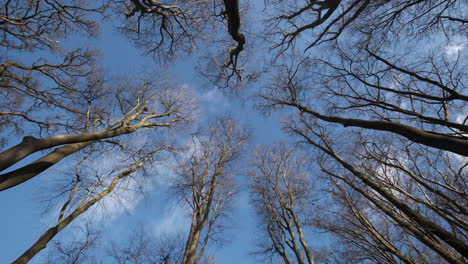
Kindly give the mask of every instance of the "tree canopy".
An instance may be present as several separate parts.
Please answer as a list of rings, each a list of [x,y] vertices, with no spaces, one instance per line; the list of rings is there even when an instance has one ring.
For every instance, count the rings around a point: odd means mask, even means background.
[[[468,151],[468,94],[467,90],[468,2],[461,0],[383,0],[316,0],[294,1],[272,0],[111,0],[89,1],[67,0],[3,0],[0,11],[0,201],[24,188],[29,193],[40,192],[50,218],[37,234],[42,234],[9,261],[24,263],[34,260],[47,262],[90,263],[111,260],[117,263],[216,263],[224,257],[218,253],[238,224],[254,225],[259,234],[250,234],[244,239],[259,241],[246,252],[239,252],[238,259],[250,252],[250,258],[275,263],[466,263],[468,259],[467,185]],[[150,201],[159,191],[167,196],[156,198],[158,207],[175,203],[184,222],[177,234],[160,232],[157,236],[143,227],[114,241],[92,220],[113,204],[134,200],[132,207],[137,208],[140,200]],[[124,72],[113,71],[105,58],[115,43],[102,38],[109,32],[119,35],[129,46],[114,53],[113,62],[125,68]],[[263,126],[265,119],[282,129],[282,134],[274,135]],[[139,218],[159,219],[155,214],[139,211]],[[74,241],[67,231],[77,227],[80,234]],[[22,202],[6,202],[22,211]],[[156,230],[167,229],[170,223],[156,225]],[[236,208],[250,208],[237,217]],[[22,239],[3,237],[4,243]]]

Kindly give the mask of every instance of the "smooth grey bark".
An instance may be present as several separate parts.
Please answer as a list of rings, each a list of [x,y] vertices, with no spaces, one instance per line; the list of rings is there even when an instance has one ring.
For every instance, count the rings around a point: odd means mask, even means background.
[[[0,168],[5,169],[16,163],[31,154],[38,151],[51,148],[55,146],[65,145],[54,150],[48,154],[27,165],[13,171],[0,175],[0,192],[22,183],[38,175],[69,155],[78,151],[99,140],[110,138],[132,133],[142,128],[166,127],[182,119],[177,115],[178,110],[168,110],[160,114],[148,114],[146,104],[141,104],[139,97],[134,108],[115,121],[108,127],[102,131],[79,134],[62,135],[41,139],[31,137],[27,137],[19,144],[7,150],[0,153]],[[171,116],[173,117],[168,121],[160,123],[152,122],[155,119]],[[129,124],[136,120],[136,124]]]
[[[283,101],[275,99],[270,99],[275,101],[279,104],[292,106],[297,108],[298,110],[309,114],[324,121],[340,124],[346,127],[358,127],[395,133],[407,138],[417,143],[440,149],[445,150],[465,156],[468,156],[468,140],[445,135],[427,132],[423,130],[396,122],[380,121],[374,121],[339,117],[335,116],[330,116],[322,114],[309,108],[294,102]]]
[[[13,171],[0,175],[0,191],[3,191],[22,183],[36,176],[46,170],[60,161],[64,158],[86,147],[95,141],[87,141],[89,142],[78,143],[67,145],[56,149],[50,153],[23,167]]]
[[[8,168],[24,158],[35,152],[51,148],[62,145],[91,141],[102,139],[115,137],[120,135],[134,132],[138,128],[134,127],[120,127],[116,129],[85,133],[81,134],[75,134],[61,135],[40,139],[29,136],[24,138],[23,141],[15,146],[0,153],[0,172]]]
[[[121,179],[127,176],[141,168],[150,158],[156,151],[149,154],[143,159],[139,161],[130,168],[122,172],[115,177],[113,179],[109,186],[91,199],[82,206],[75,209],[70,215],[65,218],[58,221],[58,224],[50,228],[27,250],[19,257],[12,264],[22,264],[27,263],[36,255],[47,246],[48,242],[50,242],[59,232],[65,228],[74,220],[103,198],[108,194],[113,191]]]

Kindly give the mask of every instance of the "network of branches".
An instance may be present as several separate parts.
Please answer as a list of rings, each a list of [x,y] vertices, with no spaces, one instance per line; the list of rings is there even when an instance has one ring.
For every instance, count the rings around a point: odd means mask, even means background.
[[[241,219],[233,214],[242,194],[248,194],[248,206],[256,224],[255,244],[248,253],[257,261],[288,264],[343,263],[468,263],[468,257],[468,55],[468,2],[463,0],[295,0],[108,0],[90,1],[68,0],[2,0],[0,8],[0,199],[23,188],[39,189],[50,218],[42,234],[11,261],[21,264],[40,259],[48,263],[157,263],[172,264],[217,263],[217,249],[229,241],[226,230]],[[182,232],[156,237],[142,227],[136,228],[118,241],[111,241],[90,218],[102,216],[111,203],[122,205],[145,199],[155,188],[165,188],[171,200],[186,212],[187,226]],[[270,137],[260,134],[256,122],[248,129],[242,113],[218,114],[203,112],[198,92],[189,85],[173,80],[168,69],[182,61],[189,61],[197,82],[213,86],[227,97],[241,97],[250,109],[266,116],[282,116],[278,123],[285,135],[273,144],[256,145],[257,139]],[[104,29],[119,35],[153,64],[126,66],[145,69],[126,75],[112,73],[101,59],[106,50],[69,42],[95,43]],[[9,243],[20,238],[0,237]]]

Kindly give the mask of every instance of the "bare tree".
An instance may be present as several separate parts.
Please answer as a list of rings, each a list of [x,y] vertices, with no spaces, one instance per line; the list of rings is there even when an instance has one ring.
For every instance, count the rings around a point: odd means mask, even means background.
[[[217,72],[215,84],[225,88],[229,86],[232,78],[235,77],[234,86],[238,85],[242,80],[242,73],[244,70],[240,63],[238,63],[240,53],[244,50],[246,42],[246,37],[241,31],[241,10],[239,0],[224,0],[224,5],[222,6],[222,10],[219,15],[223,18],[223,22],[225,22],[230,37],[236,42],[235,46],[228,49],[229,57],[220,66],[216,63],[213,64],[220,68],[215,70]],[[216,60],[214,58],[209,61],[212,63]]]
[[[322,210],[318,210],[320,217],[313,218],[313,223],[319,227],[336,235],[335,243],[343,246],[335,248],[334,255],[341,260],[336,263],[362,262],[375,263],[419,263],[444,262],[441,257],[433,254],[423,247],[415,248],[409,247],[415,245],[414,241],[408,244],[408,237],[400,227],[366,199],[359,195],[359,193],[334,178],[330,178],[328,191],[332,193],[335,202],[330,201]],[[418,252],[417,256],[412,254]]]
[[[18,0],[12,0],[4,3],[1,10],[1,16],[0,29],[2,33],[2,37],[1,46],[6,48],[31,51],[43,48],[52,49],[56,49],[60,39],[65,35],[75,32],[86,33],[92,36],[97,33],[98,23],[93,19],[92,15],[104,15],[107,6],[105,1],[97,1],[91,4],[80,1],[67,0],[62,1]]]
[[[193,136],[189,143],[186,155],[178,164],[176,170],[177,175],[173,187],[176,193],[191,208],[191,220],[190,231],[187,239],[182,263],[187,264],[198,263],[203,256],[209,241],[215,233],[217,222],[224,213],[225,208],[235,193],[233,175],[234,164],[248,138],[248,134],[244,131],[240,131],[236,122],[231,119],[224,118],[212,123],[206,132]]]
[[[335,214],[337,221],[322,224],[348,242],[356,252],[366,250],[360,255],[373,262],[415,263],[436,261],[462,264],[467,259],[466,186],[466,159],[468,147],[466,109],[466,63],[462,58],[467,56],[462,50],[450,55],[447,51],[452,37],[443,31],[449,28],[455,33],[465,25],[461,22],[440,17],[458,17],[461,3],[456,1],[436,1],[378,2],[368,1],[368,5],[362,14],[370,15],[369,20],[359,15],[351,22],[354,36],[336,37],[343,32],[337,28],[336,34],[324,34],[331,37],[329,50],[314,46],[324,39],[311,43],[310,49],[324,53],[302,58],[294,54],[296,61],[279,66],[278,73],[271,86],[262,91],[264,110],[278,107],[291,110],[291,121],[285,123],[286,130],[317,151],[322,169],[328,179],[327,184],[335,187],[330,190],[337,205],[345,210]],[[343,5],[356,2],[362,4],[367,1],[342,1]],[[440,42],[432,44],[427,42],[442,36]],[[409,34],[419,33],[417,39]]]
[[[125,135],[144,128],[167,127],[188,119],[189,99],[180,92],[170,92],[165,90],[168,86],[156,88],[155,82],[146,82],[142,85],[105,81],[105,75],[95,61],[97,51],[80,49],[68,50],[61,46],[61,40],[72,34],[85,32],[92,36],[96,34],[98,28],[97,15],[104,16],[108,6],[106,1],[98,1],[88,5],[81,1],[62,1],[16,0],[6,2],[0,12],[0,30],[2,36],[0,56],[3,60],[0,65],[0,130],[3,134],[0,156],[0,191],[13,187],[36,176],[68,156],[98,141],[110,142],[109,138]],[[32,154],[43,150],[50,150],[34,161],[10,172],[4,171]],[[14,133],[19,136],[25,136],[21,142],[6,149],[7,139],[5,135]],[[36,59],[29,59],[21,52],[30,52],[31,57]]]
[[[68,195],[59,212],[57,223],[46,231],[36,242],[17,259],[13,263],[26,263],[32,259],[35,255],[45,248],[50,241],[60,232],[81,215],[86,212],[104,198],[110,194],[116,189],[122,188],[132,180],[132,175],[144,167],[144,165],[152,160],[154,156],[165,150],[171,150],[171,148],[163,145],[154,148],[148,151],[141,150],[140,153],[136,153],[122,161],[122,165],[113,167],[107,174],[102,175],[97,171],[94,177],[90,177],[86,175],[82,175],[83,171],[80,170],[81,164],[89,158],[94,152],[85,156],[77,163],[75,172],[74,185],[63,193]]]
[[[450,0],[440,1],[396,1],[392,0],[380,1],[358,0],[341,0],[303,1],[289,2],[281,0],[265,1],[265,6],[273,15],[266,19],[267,36],[276,36],[278,39],[273,47],[278,48],[281,53],[297,45],[305,50],[309,50],[322,44],[333,45],[334,41],[341,38],[349,40],[354,37],[359,42],[372,42],[381,45],[392,45],[393,39],[401,37],[401,33],[409,33],[408,38],[413,39],[410,35],[417,36],[422,36],[435,29],[441,30],[446,34],[450,32],[461,32],[466,31],[467,21],[462,15],[463,1]]]
[[[100,232],[93,228],[90,223],[87,223],[82,226],[77,227],[78,233],[72,240],[66,243],[59,241],[54,241],[52,248],[48,251],[48,257],[46,263],[64,263],[68,264],[91,263],[97,263],[94,257],[89,253],[92,249],[97,247],[99,243]]]
[[[382,221],[393,225],[392,230],[400,230],[411,242],[408,255],[415,255],[422,251],[429,251],[430,255],[434,254],[450,263],[463,263],[465,259],[466,223],[463,219],[463,207],[459,195],[464,196],[465,185],[464,181],[458,182],[466,166],[466,161],[460,163],[447,156],[441,159],[445,154],[438,152],[433,153],[425,147],[415,152],[411,143],[404,144],[411,156],[405,156],[400,152],[393,152],[389,146],[379,155],[387,155],[375,160],[377,154],[370,152],[361,152],[361,145],[367,150],[379,145],[375,140],[368,142],[358,142],[346,151],[342,150],[343,154],[338,154],[336,149],[344,149],[329,139],[329,131],[307,118],[300,123],[293,123],[289,125],[290,131],[302,137],[306,143],[311,145],[323,152],[322,158],[328,157],[326,162],[321,162],[322,170],[334,180],[347,185],[386,217],[379,217],[375,214],[376,222]],[[344,196],[347,207],[354,211],[354,217],[359,219],[362,215],[357,213],[349,199]],[[411,160],[417,156],[415,163],[407,165],[405,158]],[[436,166],[428,165],[427,160],[438,161]],[[446,173],[440,174],[441,164],[445,166]],[[400,253],[394,252],[394,256],[401,259]],[[397,143],[393,141],[388,146]],[[419,250],[423,244],[424,250]],[[377,236],[375,232],[373,239]],[[398,155],[399,159],[394,156]]]
[[[392,63],[366,47],[367,56],[362,59],[354,58],[341,53],[341,63],[337,64],[319,59],[315,60],[305,59],[296,64],[281,67],[276,84],[260,95],[269,102],[265,106],[290,106],[297,109],[301,113],[324,121],[341,125],[345,127],[355,127],[372,130],[386,131],[400,135],[414,142],[468,156],[468,142],[464,133],[468,128],[465,120],[457,121],[450,115],[466,108],[462,103],[467,101],[466,96],[458,91],[464,89],[464,82],[463,67],[458,60],[450,62],[442,57],[436,58],[431,58],[418,69]],[[314,85],[323,84],[322,96],[329,106],[330,112],[338,114],[325,114],[315,109],[310,104],[311,95],[307,93]],[[319,71],[314,71],[318,79],[314,79],[310,76],[305,77],[303,70],[321,66]],[[439,80],[422,75],[422,71],[434,76],[441,76]],[[347,112],[359,113],[362,118],[352,118]],[[450,79],[442,80],[442,74],[445,70]],[[439,68],[436,59],[441,63]],[[445,63],[452,63],[451,67]]]
[[[464,264],[468,259],[466,174],[468,150],[466,53],[463,49],[467,36],[466,1],[448,0],[373,1],[367,0],[265,1],[264,39],[271,44],[272,50],[247,53],[253,34],[247,34],[246,3],[243,7],[238,0],[206,1],[109,0],[90,3],[75,1],[8,0],[0,9],[0,115],[1,147],[8,146],[7,134],[25,136],[21,142],[0,152],[0,191],[13,187],[38,175],[72,154],[94,157],[113,147],[122,151],[125,160],[134,158],[135,162],[124,169],[106,174],[119,182],[140,168],[152,152],[125,140],[138,131],[154,131],[153,135],[158,138],[162,127],[170,127],[190,119],[192,107],[187,94],[171,87],[178,85],[147,82],[141,84],[104,81],[105,72],[95,60],[98,51],[62,48],[60,41],[72,34],[97,34],[97,18],[108,16],[107,10],[126,15],[122,30],[138,47],[162,61],[200,49],[201,53],[211,50],[210,40],[222,36],[226,56],[212,56],[209,69],[221,68],[220,74],[213,74],[215,82],[228,84],[233,77],[239,82],[244,72],[243,57],[270,58],[276,65],[270,69],[275,75],[271,85],[261,92],[263,110],[286,109],[292,116],[284,128],[312,150],[323,173],[323,185],[333,207],[322,211],[327,218],[302,219],[302,214],[308,207],[311,185],[301,173],[301,157],[294,156],[291,151],[277,146],[282,151],[258,150],[256,168],[252,173],[254,200],[265,223],[267,250],[276,254],[286,263],[292,262],[291,255],[300,263],[329,258],[330,262],[413,263],[447,262]],[[181,261],[186,264],[200,261],[233,193],[231,171],[247,135],[239,131],[231,120],[220,120],[205,133],[194,136],[186,155],[180,159],[174,190],[191,207],[192,223]],[[34,256],[63,228],[113,190],[112,182],[103,181],[102,173],[86,183],[81,176],[73,177],[65,192],[70,195],[63,205],[57,224],[46,232],[18,261],[22,263]],[[313,254],[306,242],[303,229],[306,222],[333,234],[343,247]],[[37,160],[10,171],[6,171],[34,153],[39,156]],[[279,155],[281,163],[275,162],[271,153]],[[300,164],[290,167],[284,165],[291,161]],[[275,168],[283,173],[264,173]],[[462,39],[463,44],[452,44],[458,38]],[[286,170],[298,173],[289,175]]]
[[[292,263],[291,254],[297,263],[315,263],[312,252],[305,236],[304,223],[312,202],[311,191],[312,183],[307,172],[307,167],[309,160],[305,155],[295,152],[283,143],[278,143],[271,147],[259,146],[255,152],[252,167],[248,174],[251,181],[250,189],[252,194],[252,202],[261,221],[262,233],[267,239],[261,241],[258,253],[263,255],[274,254],[286,263]]]
[[[3,170],[23,159],[34,152],[50,149],[54,147],[58,148],[25,166],[7,173],[0,175],[0,190],[5,190],[30,179],[36,176],[69,155],[81,150],[93,143],[121,135],[132,133],[142,128],[148,128],[169,127],[174,124],[190,120],[190,113],[191,105],[185,91],[181,90],[156,92],[157,90],[150,91],[154,83],[145,83],[143,87],[138,94],[134,96],[134,101],[129,101],[130,94],[124,92],[121,96],[117,95],[115,99],[118,104],[118,109],[112,109],[122,112],[121,116],[112,120],[113,116],[110,112],[108,118],[105,116],[92,114],[93,104],[88,106],[83,132],[79,134],[67,134],[43,138],[25,137],[21,143],[0,153],[0,159]]]
[[[5,130],[12,127],[21,133],[24,129],[23,124],[37,125],[40,130],[53,131],[57,129],[76,129],[76,122],[86,116],[86,102],[100,96],[96,89],[102,88],[102,84],[99,80],[99,69],[96,65],[94,59],[97,51],[80,49],[68,50],[60,45],[61,40],[68,34],[81,33],[85,32],[92,36],[97,32],[98,24],[95,20],[96,15],[103,15],[106,7],[99,2],[85,7],[84,2],[70,1],[60,1],[15,0],[6,2],[0,12],[0,31],[2,35],[0,54],[1,62],[0,67],[1,85],[0,100],[2,106],[0,110],[0,129]],[[47,117],[39,120],[37,112],[42,110],[54,110],[57,116],[45,115]],[[42,51],[46,56],[38,56]],[[84,105],[84,109],[79,108]]]
[[[184,249],[184,238],[181,233],[173,234],[163,234],[158,237],[154,237],[154,235],[140,228],[138,231],[134,231],[129,237],[125,239],[124,244],[120,242],[113,243],[112,247],[108,251],[109,257],[110,255],[114,263],[123,264],[128,264],[132,263],[134,264],[143,263],[166,264],[181,263]]]
[[[166,58],[174,55],[177,48],[181,51],[190,52],[193,46],[202,39],[209,21],[214,22],[215,17],[224,17],[227,22],[227,30],[232,39],[237,42],[237,46],[229,49],[229,58],[226,67],[232,67],[235,72],[239,53],[243,50],[245,42],[245,37],[240,31],[240,9],[238,0],[226,0],[222,5],[216,1],[173,1],[173,3],[162,3],[158,1],[148,1],[132,0],[130,1],[115,1],[116,6],[124,5],[126,9],[127,24],[123,29],[128,36],[135,41],[138,46],[144,49],[146,53],[151,53],[159,55],[159,58]],[[224,9],[220,13],[219,9]]]
[[[239,63],[239,56],[246,47],[246,37],[241,30],[242,23],[241,18],[249,8],[249,3],[245,3],[243,10],[238,0],[212,1],[201,0],[193,1],[186,0],[182,1],[164,1],[114,0],[113,5],[117,13],[124,13],[126,17],[125,24],[121,29],[146,54],[151,54],[156,60],[166,61],[181,55],[193,52],[206,55],[199,58],[208,65],[203,67],[202,74],[210,81],[223,88],[230,86],[239,86],[243,77],[245,63]],[[212,54],[213,47],[220,47],[221,51],[217,55]],[[247,79],[253,79],[253,74],[246,74]]]
[[[111,248],[106,251],[114,263],[123,264],[137,264],[141,263],[162,264],[174,264],[181,263],[184,255],[185,243],[185,234],[179,232],[175,233],[164,233],[157,235],[139,228],[139,230],[133,232],[129,237],[120,242],[113,243]],[[212,256],[203,256],[198,263],[210,264],[214,263]]]
[[[179,1],[163,1],[163,2],[151,0],[147,1],[135,0],[116,0],[112,2],[118,12],[124,12],[126,16],[126,23],[122,29],[125,34],[134,41],[137,46],[143,49],[145,53],[152,54],[157,60],[166,60],[182,52],[190,52],[195,45],[197,45],[205,33],[205,29],[212,17],[211,12],[210,1],[201,0],[191,1],[187,0]]]

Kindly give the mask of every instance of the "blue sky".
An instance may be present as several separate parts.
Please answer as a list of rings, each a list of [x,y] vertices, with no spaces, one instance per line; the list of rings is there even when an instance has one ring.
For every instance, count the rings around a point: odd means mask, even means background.
[[[258,83],[246,88],[240,94],[228,93],[201,79],[195,71],[196,56],[181,57],[168,66],[161,66],[149,56],[142,56],[140,51],[110,24],[104,23],[101,27],[101,33],[97,39],[89,39],[77,36],[71,37],[65,41],[64,46],[79,47],[100,48],[103,54],[99,62],[106,71],[106,77],[123,76],[132,81],[144,69],[153,74],[155,80],[168,77],[177,81],[192,92],[194,99],[198,104],[197,117],[192,130],[205,125],[216,116],[222,114],[232,114],[243,126],[253,129],[254,135],[236,174],[236,180],[242,190],[235,199],[228,228],[224,234],[228,241],[219,246],[212,243],[207,253],[214,256],[218,263],[258,263],[257,259],[249,254],[254,249],[258,232],[256,219],[245,188],[247,183],[243,172],[249,162],[250,152],[257,144],[271,144],[278,140],[291,141],[281,130],[280,120],[286,119],[287,113],[273,113],[266,117],[255,110],[252,98],[262,85]],[[106,210],[96,207],[80,217],[75,223],[61,232],[54,240],[71,240],[77,233],[76,227],[90,222],[101,231],[102,239],[117,242],[122,242],[137,229],[142,228],[151,236],[155,238],[166,233],[182,231],[186,235],[189,227],[187,207],[173,199],[167,187],[171,177],[171,162],[167,161],[157,165],[150,173],[151,177],[145,186],[143,193],[131,192],[118,193],[126,198],[119,202],[114,199],[106,199],[102,201]],[[73,159],[68,158],[39,176],[20,185],[0,193],[0,264],[9,263],[15,259],[34,243],[41,234],[50,227],[57,216],[57,208],[47,209],[43,197],[54,180],[60,179],[69,167],[74,165]],[[467,38],[455,36],[451,43],[444,46],[446,55],[455,57],[467,44]],[[311,245],[322,245],[330,242],[324,235],[307,234]],[[30,262],[41,264],[48,251],[44,250]],[[132,137],[141,144],[145,144],[147,139],[137,133]],[[37,158],[42,153],[36,153],[21,162],[19,166]],[[9,146],[21,141],[20,137],[9,136]],[[112,159],[102,159],[100,165],[112,165]],[[23,60],[34,60],[29,54],[23,54]],[[104,248],[109,245],[103,244],[98,254],[105,255]],[[102,263],[110,263],[107,258],[103,258]],[[318,108],[327,108],[322,105],[313,105]],[[435,46],[445,45],[441,43],[431,44]],[[326,56],[321,53],[313,56]],[[142,82],[139,78],[134,82]]]
[[[118,242],[129,236],[136,226],[140,226],[157,236],[163,232],[188,231],[187,209],[170,198],[164,178],[170,171],[163,164],[143,196],[138,195],[132,196],[123,205],[105,201],[107,209],[104,214],[98,213],[94,210],[78,219],[74,225],[67,227],[54,240],[68,240],[76,234],[76,225],[82,225],[86,218],[102,231],[102,236]],[[68,158],[39,176],[16,187],[0,193],[0,206],[2,213],[0,220],[0,263],[10,263],[28,248],[52,224],[51,220],[56,218],[57,210],[44,210],[44,203],[41,199],[43,190],[47,188],[48,181],[61,176],[60,171],[74,165]],[[204,125],[217,114],[230,113],[243,125],[250,128],[255,132],[250,148],[257,144],[268,144],[280,139],[286,139],[281,131],[279,121],[282,117],[276,113],[266,117],[254,110],[253,102],[232,94],[227,94],[212,85],[200,80],[194,70],[192,58],[179,58],[168,71],[171,77],[190,89],[198,103],[200,115],[195,125]],[[103,53],[101,64],[109,76],[130,76],[144,67],[154,67],[154,71],[158,72],[156,63],[149,57],[145,56],[109,24],[103,24],[100,36],[95,40],[90,40],[80,37],[74,37],[65,41],[64,46],[99,47]],[[228,240],[220,246],[212,245],[208,253],[214,256],[219,263],[257,263],[256,259],[249,254],[256,244],[256,221],[253,210],[249,205],[247,191],[241,191],[235,201],[231,215],[230,228],[224,233]],[[238,184],[245,190],[246,181],[242,173],[244,168],[242,166],[236,176]],[[30,263],[41,263],[47,254],[46,249],[33,259]],[[250,97],[256,89],[247,89],[241,97]],[[22,140],[19,138],[10,138],[10,144]],[[23,162],[31,161],[38,157],[37,153]],[[249,150],[247,154],[241,165],[247,165]],[[161,76],[154,76],[156,80]]]

